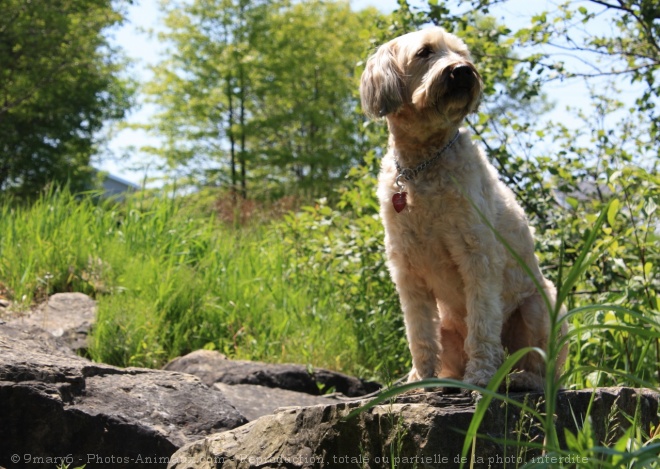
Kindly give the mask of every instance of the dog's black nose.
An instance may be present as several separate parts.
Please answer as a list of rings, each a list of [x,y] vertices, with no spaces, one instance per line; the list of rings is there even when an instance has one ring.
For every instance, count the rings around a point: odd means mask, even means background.
[[[457,91],[462,90],[470,90],[475,82],[475,76],[470,66],[466,65],[456,65],[450,72],[449,80],[450,88]]]
[[[451,73],[451,77],[455,80],[459,80],[459,81],[471,79],[473,76],[472,71],[469,66],[465,65],[458,65],[454,67]]]

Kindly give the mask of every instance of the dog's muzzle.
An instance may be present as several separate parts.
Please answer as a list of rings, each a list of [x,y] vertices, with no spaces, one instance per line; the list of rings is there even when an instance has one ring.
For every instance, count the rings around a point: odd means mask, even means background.
[[[466,64],[457,64],[450,68],[448,77],[447,78],[449,91],[470,91],[476,83],[477,79],[474,68]]]
[[[445,60],[440,60],[431,66],[421,85],[413,93],[412,102],[419,109],[426,109],[440,114],[454,121],[458,121],[476,109],[481,89],[481,79],[477,70],[470,62],[463,60],[457,60],[449,62]]]

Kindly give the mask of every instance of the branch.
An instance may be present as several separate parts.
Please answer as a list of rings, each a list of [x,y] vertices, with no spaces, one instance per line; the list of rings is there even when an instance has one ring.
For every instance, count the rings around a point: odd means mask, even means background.
[[[654,64],[646,64],[636,67],[632,68],[623,70],[613,70],[609,72],[589,73],[571,73],[564,76],[567,78],[593,78],[607,76],[615,76],[622,75],[635,72],[654,67]],[[552,78],[548,81],[556,80],[556,78]]]
[[[660,47],[654,38],[653,31],[649,29],[649,28],[644,19],[639,17],[637,13],[631,8],[625,5],[622,0],[618,0],[619,5],[617,6],[601,0],[589,0],[593,3],[609,8],[617,10],[622,11],[633,16],[639,25],[643,30],[646,37],[649,42],[654,48],[660,52]]]
[[[631,13],[629,9],[625,7],[621,6],[614,5],[604,1],[600,0],[589,0],[593,3],[595,3],[605,7],[619,10]]]
[[[606,76],[617,76],[640,71],[660,65],[660,63],[649,57],[623,53],[620,55],[646,59],[652,62],[643,64],[636,67],[619,70],[606,71],[602,71],[594,64],[588,62],[576,55],[568,54],[563,54],[597,70],[597,72],[591,73],[566,72],[559,77],[549,79],[548,81],[552,81],[557,79],[578,77],[585,78],[592,78]],[[480,57],[485,57],[520,63],[530,63],[529,59],[522,59],[511,57],[486,54]],[[609,55],[609,54],[595,50],[580,48],[570,48],[557,45],[549,42],[548,45],[564,50],[572,51],[588,52],[603,55]],[[554,67],[552,64],[538,60],[538,65],[551,69]]]
[[[518,184],[518,180],[506,170],[506,166],[503,160],[498,157],[499,152],[493,149],[482,134],[476,128],[471,122],[467,121],[468,125],[473,132],[480,140],[486,149],[488,154],[492,156],[497,162],[501,170],[502,175],[506,177],[506,178],[513,187],[512,189],[523,202],[527,206],[525,198],[521,195],[525,193],[520,188]],[[535,214],[541,218],[540,214],[535,210],[531,209]]]
[[[559,44],[552,42],[548,42],[547,44],[558,49],[573,52],[583,52],[595,54],[605,56],[611,57],[612,53],[602,50],[594,48],[581,47],[576,45],[571,47],[567,46],[563,46]],[[628,52],[624,50],[620,50],[617,54],[627,57],[650,60],[656,63],[658,62],[654,56],[650,56],[646,54],[639,54]],[[576,58],[576,56],[571,56]]]

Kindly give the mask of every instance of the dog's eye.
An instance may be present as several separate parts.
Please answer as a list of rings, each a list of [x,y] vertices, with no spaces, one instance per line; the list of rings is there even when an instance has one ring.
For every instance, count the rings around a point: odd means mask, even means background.
[[[433,49],[429,46],[425,46],[419,50],[416,54],[416,57],[423,58],[427,58],[433,53]]]

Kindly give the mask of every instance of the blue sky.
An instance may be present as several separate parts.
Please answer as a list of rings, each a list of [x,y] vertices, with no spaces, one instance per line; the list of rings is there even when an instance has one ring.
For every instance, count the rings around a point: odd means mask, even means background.
[[[111,33],[111,39],[113,43],[123,48],[134,64],[129,72],[143,82],[150,78],[148,66],[158,61],[160,48],[156,40],[151,38],[143,31],[159,27],[158,0],[139,0],[129,9],[127,22],[119,29]],[[96,162],[96,166],[117,176],[138,184],[142,182],[146,174],[153,174],[156,164],[148,157],[139,153],[138,148],[145,145],[156,145],[159,141],[142,131],[124,130],[115,134],[109,142],[110,155],[106,155]],[[512,29],[527,25],[532,14],[545,9],[553,9],[555,3],[551,0],[510,0],[501,6],[492,9],[491,13]],[[568,104],[577,107],[589,105],[584,86],[578,82],[564,83],[558,82],[545,89],[556,104],[555,109],[547,117],[556,120],[570,121],[576,119],[564,110]],[[385,12],[393,10],[397,5],[397,0],[351,0],[350,4],[355,10],[370,6],[375,6]],[[154,106],[144,106],[131,112],[128,121],[132,123],[145,123],[154,111]],[[411,5],[422,5],[426,3],[412,0]],[[122,154],[131,156],[119,159]]]

